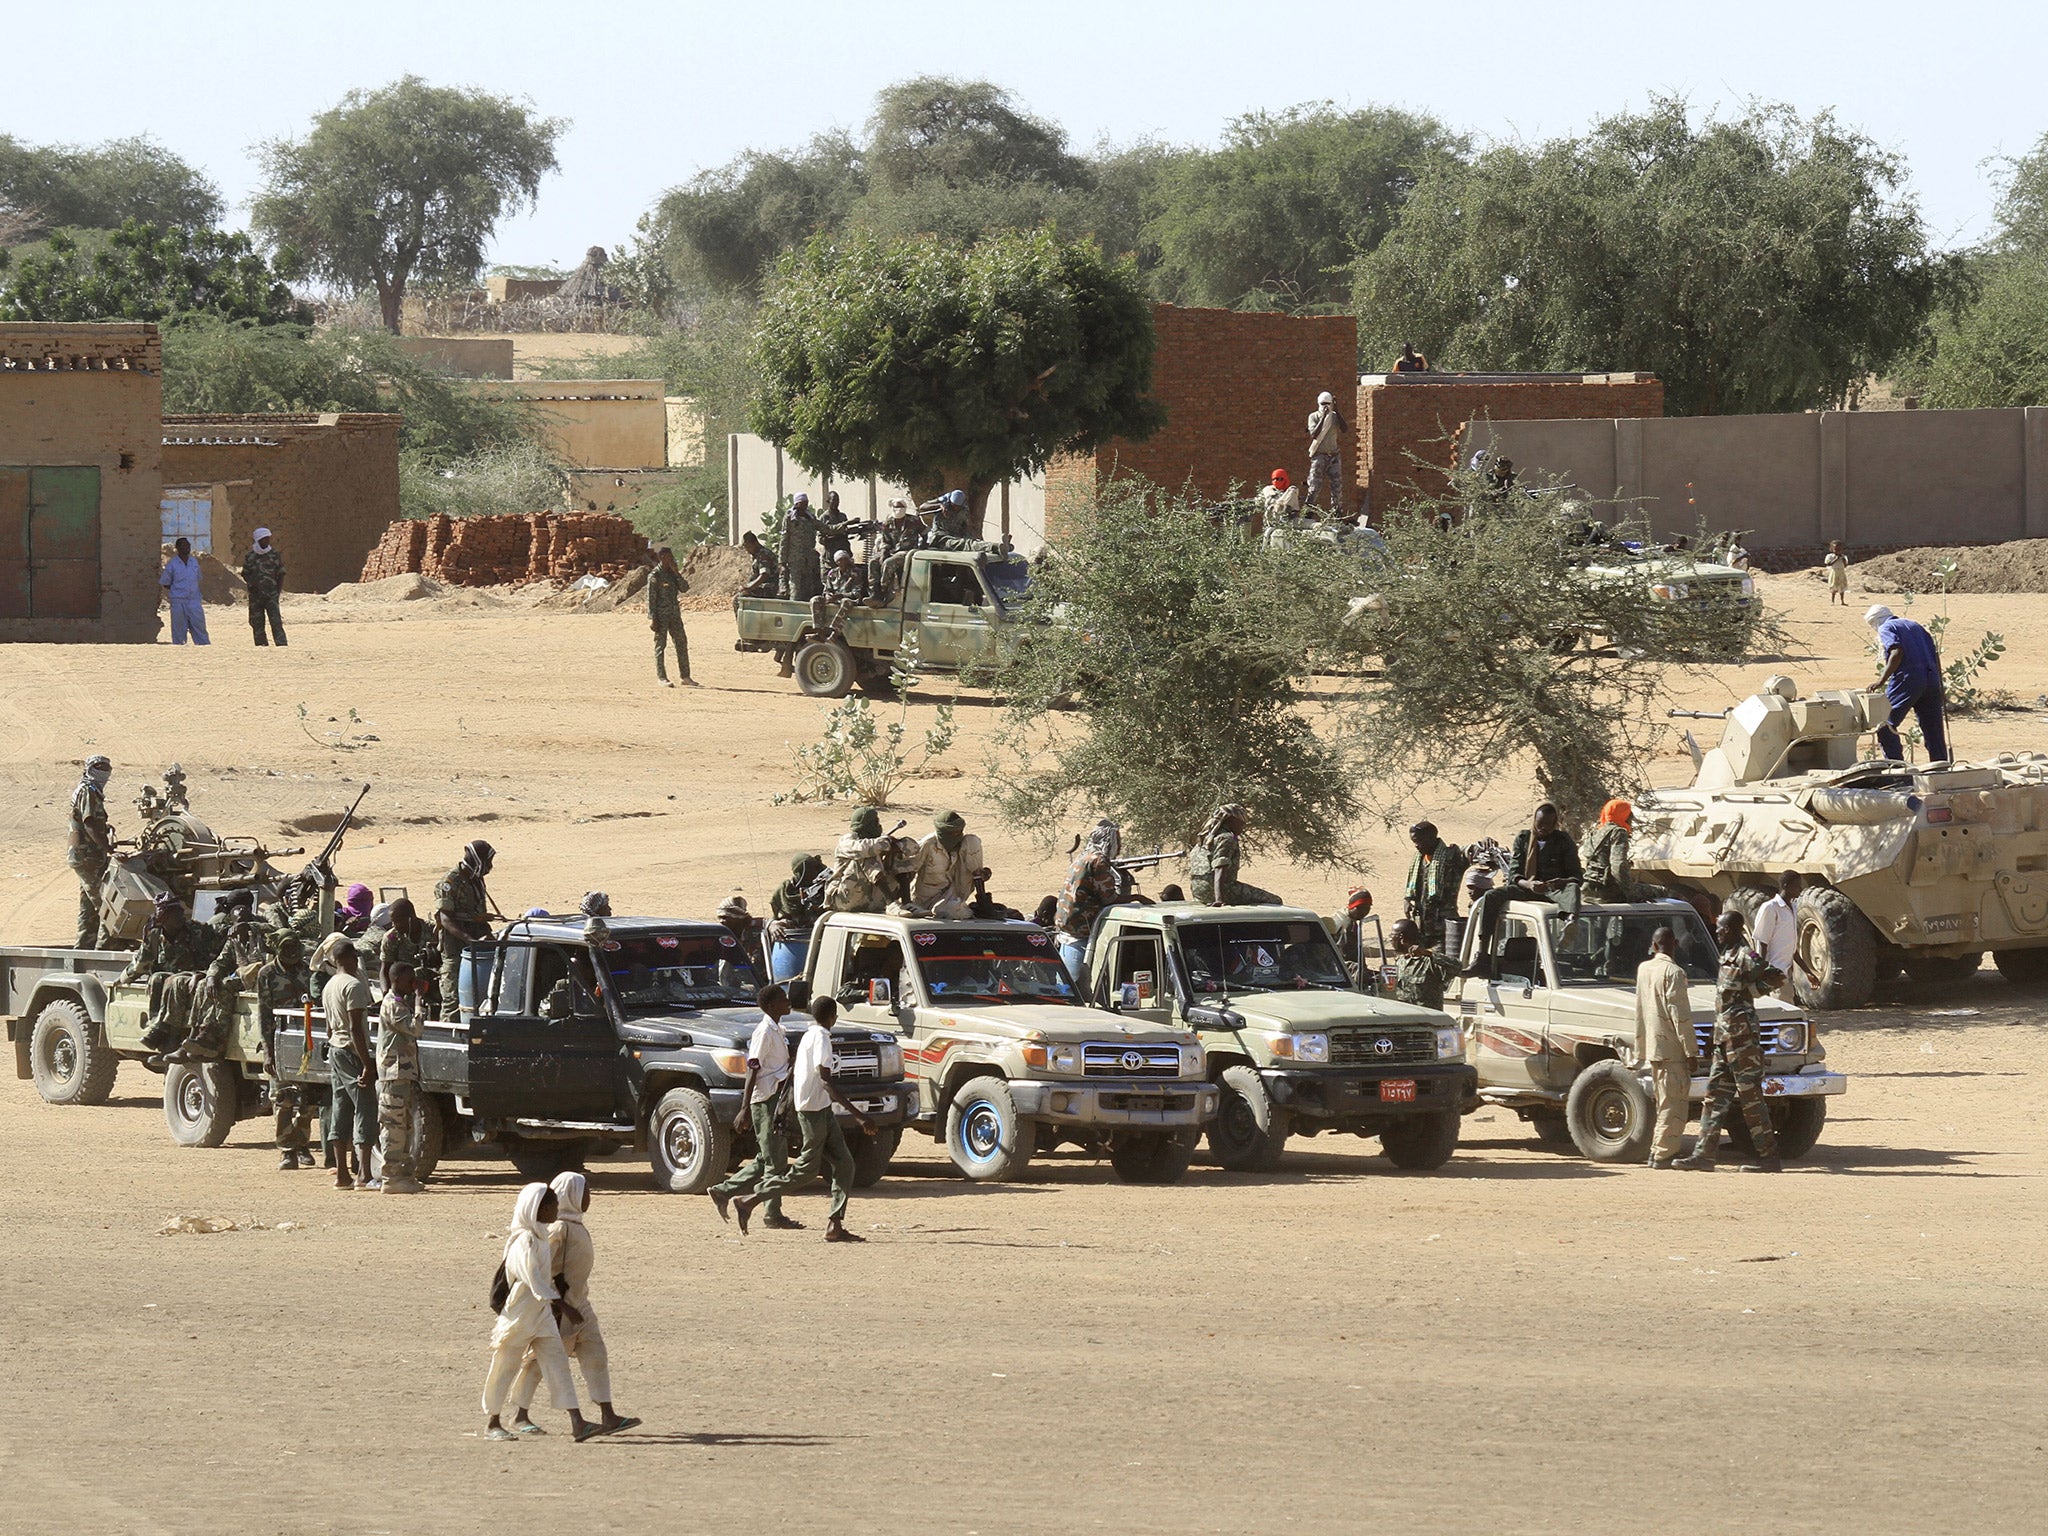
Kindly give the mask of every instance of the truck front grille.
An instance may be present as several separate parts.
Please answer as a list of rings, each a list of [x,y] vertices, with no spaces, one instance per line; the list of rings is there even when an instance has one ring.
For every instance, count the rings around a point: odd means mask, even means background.
[[[848,1045],[835,1048],[833,1071],[835,1077],[845,1079],[876,1079],[880,1077],[878,1053],[871,1046]]]
[[[1095,1077],[1154,1077],[1177,1078],[1180,1074],[1180,1053],[1177,1047],[1169,1045],[1117,1045],[1104,1043],[1083,1045],[1084,1075]]]
[[[1332,1030],[1329,1035],[1331,1064],[1348,1066],[1395,1065],[1434,1062],[1437,1058],[1435,1031],[1412,1028],[1377,1030],[1355,1029]]]
[[[1759,1025],[1760,1043],[1765,1054],[1802,1054],[1807,1026],[1802,1020],[1783,1024],[1767,1023]],[[1714,1024],[1710,1022],[1695,1025],[1696,1043],[1702,1063],[1712,1057]],[[1792,1046],[1788,1049],[1785,1037],[1791,1036]]]

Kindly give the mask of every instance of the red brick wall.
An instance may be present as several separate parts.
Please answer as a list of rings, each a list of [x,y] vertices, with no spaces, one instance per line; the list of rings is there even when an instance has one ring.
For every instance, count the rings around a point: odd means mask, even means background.
[[[1456,461],[1457,443],[1465,423],[1482,414],[1493,420],[1575,420],[1663,416],[1663,385],[1643,375],[1641,382],[1618,383],[1577,381],[1436,383],[1372,382],[1358,387],[1355,425],[1362,450],[1357,476],[1367,487],[1375,520],[1413,496],[1439,494],[1447,483],[1445,472]]]
[[[1242,495],[1255,491],[1278,466],[1305,483],[1307,468],[1306,421],[1320,392],[1327,389],[1347,408],[1356,385],[1356,323],[1350,316],[1304,317],[1155,305],[1154,320],[1157,338],[1152,393],[1167,411],[1167,425],[1144,443],[1115,440],[1093,454],[1054,461],[1046,473],[1048,520],[1056,524],[1061,496],[1091,491],[1098,477],[1134,473],[1176,492],[1189,481],[1202,496],[1222,498],[1236,485]]]
[[[400,519],[390,524],[362,567],[360,580],[370,581],[413,572],[455,585],[486,586],[547,580],[568,581],[589,573],[616,579],[649,561],[649,544],[627,519],[610,513],[544,513],[528,515],[482,516],[452,520],[441,514],[429,519]]]

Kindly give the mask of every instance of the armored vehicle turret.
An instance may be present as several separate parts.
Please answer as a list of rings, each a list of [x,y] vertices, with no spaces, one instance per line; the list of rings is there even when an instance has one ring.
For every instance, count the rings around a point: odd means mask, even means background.
[[[1863,737],[1885,718],[1883,694],[1848,690],[1801,697],[1791,680],[1774,676],[1756,693],[1727,711],[1720,744],[1700,755],[1692,786],[1651,792],[1636,800],[1632,858],[1640,877],[1678,892],[1704,894],[1753,916],[1785,870],[1798,870],[1807,884],[1798,906],[1798,947],[1813,976],[1794,973],[1800,1002],[1811,1008],[1855,1007],[1869,1000],[1875,983],[1901,971],[1925,981],[1959,980],[1975,972],[1988,948],[2004,975],[2017,982],[2048,981],[2048,755],[2007,753],[1982,763],[1907,764],[1864,755]]]

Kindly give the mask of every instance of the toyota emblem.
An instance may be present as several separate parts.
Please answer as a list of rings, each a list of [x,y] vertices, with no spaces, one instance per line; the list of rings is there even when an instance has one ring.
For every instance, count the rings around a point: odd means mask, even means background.
[[[1383,1056],[1391,1055],[1394,1051],[1395,1047],[1394,1041],[1388,1037],[1380,1037],[1375,1040],[1373,1048],[1376,1054]]]
[[[1145,1059],[1142,1053],[1136,1050],[1127,1050],[1121,1057],[1122,1068],[1128,1072],[1137,1072],[1143,1069],[1145,1063]]]

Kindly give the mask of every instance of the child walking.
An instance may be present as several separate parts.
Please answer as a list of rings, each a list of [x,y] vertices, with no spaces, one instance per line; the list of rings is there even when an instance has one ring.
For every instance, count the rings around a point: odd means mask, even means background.
[[[519,1195],[503,1255],[508,1293],[491,1338],[491,1357],[481,1403],[488,1417],[486,1439],[508,1441],[517,1437],[501,1423],[501,1413],[529,1348],[533,1352],[553,1406],[569,1413],[575,1441],[582,1442],[601,1431],[582,1417],[555,1313],[558,1294],[554,1283],[549,1235],[544,1226],[558,1215],[558,1196],[548,1184],[527,1184]],[[580,1311],[565,1301],[561,1315],[573,1323],[583,1320]]]
[[[642,1420],[618,1415],[613,1406],[606,1345],[587,1290],[594,1265],[594,1247],[584,1222],[591,1194],[584,1173],[567,1170],[550,1181],[558,1206],[556,1219],[548,1230],[552,1273],[562,1280],[563,1300],[576,1315],[575,1321],[565,1319],[560,1331],[563,1349],[580,1367],[587,1392],[600,1411],[599,1433],[608,1434],[638,1426]],[[529,1348],[508,1398],[516,1411],[511,1428],[516,1435],[540,1435],[546,1432],[530,1420],[529,1409],[542,1376],[538,1350]]]

